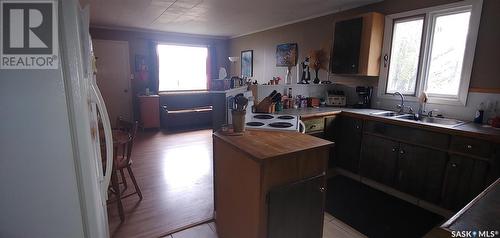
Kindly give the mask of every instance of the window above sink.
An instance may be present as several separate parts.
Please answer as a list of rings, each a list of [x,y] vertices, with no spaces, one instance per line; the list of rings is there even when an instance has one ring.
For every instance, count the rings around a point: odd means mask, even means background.
[[[481,12],[482,0],[464,0],[456,3],[411,11],[386,16],[381,64],[378,96],[382,98],[394,99],[391,94],[397,91],[405,95],[409,101],[417,101],[419,95],[423,92],[427,92],[430,103],[457,105],[465,105],[467,97]]]

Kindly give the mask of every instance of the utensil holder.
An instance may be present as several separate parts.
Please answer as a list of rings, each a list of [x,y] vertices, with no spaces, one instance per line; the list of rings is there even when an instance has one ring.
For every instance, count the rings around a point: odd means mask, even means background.
[[[246,110],[241,111],[233,110],[232,113],[232,119],[233,129],[235,133],[244,132],[245,130],[245,120]]]

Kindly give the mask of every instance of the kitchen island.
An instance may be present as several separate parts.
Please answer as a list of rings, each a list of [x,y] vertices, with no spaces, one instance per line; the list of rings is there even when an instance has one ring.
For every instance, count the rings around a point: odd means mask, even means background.
[[[295,132],[247,130],[244,135],[238,136],[225,135],[217,132],[213,134],[215,221],[219,238],[229,238],[236,237],[241,238],[288,237],[321,238],[323,226],[326,173],[330,147],[334,144],[326,140]]]

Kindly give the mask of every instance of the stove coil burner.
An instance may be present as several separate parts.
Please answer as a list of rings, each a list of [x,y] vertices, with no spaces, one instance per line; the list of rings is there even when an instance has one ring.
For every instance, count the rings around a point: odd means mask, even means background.
[[[273,122],[275,123],[270,123],[269,126],[276,128],[288,128],[293,126],[293,124],[286,122]]]
[[[273,119],[274,117],[274,116],[266,114],[263,114],[259,115],[255,115],[254,118],[259,119]]]
[[[264,123],[260,122],[250,122],[246,123],[246,125],[251,126],[261,126],[266,125]]]
[[[295,117],[287,115],[282,115],[284,116],[279,116],[278,119],[286,120],[290,120],[295,118]]]

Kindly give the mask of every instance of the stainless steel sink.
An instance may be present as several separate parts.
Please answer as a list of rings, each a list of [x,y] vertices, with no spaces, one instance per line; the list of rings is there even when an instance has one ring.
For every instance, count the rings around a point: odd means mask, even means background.
[[[386,117],[392,117],[400,115],[399,113],[390,111],[385,111],[387,112],[381,112],[371,113],[372,115]]]
[[[410,114],[406,114],[402,115],[396,116],[396,118],[408,120],[418,121],[418,117],[417,119],[414,115]]]
[[[395,116],[395,118],[407,120],[417,121],[423,123],[433,124],[446,126],[450,126],[452,127],[460,125],[465,123],[464,121],[448,118],[430,117],[426,117],[416,118],[414,115],[408,114],[407,115]]]
[[[425,118],[421,118],[420,122],[421,121],[425,123],[429,123],[436,124],[452,126],[457,126],[465,123],[466,122],[454,119],[446,118],[428,117],[423,117]]]
[[[418,122],[426,124],[441,125],[441,126],[452,127],[464,124],[466,122],[454,119],[449,118],[431,117],[425,116],[418,118],[415,115],[411,114],[401,114],[396,112],[390,111],[382,111],[384,112],[379,112],[371,113],[371,115],[391,118],[400,119]]]

